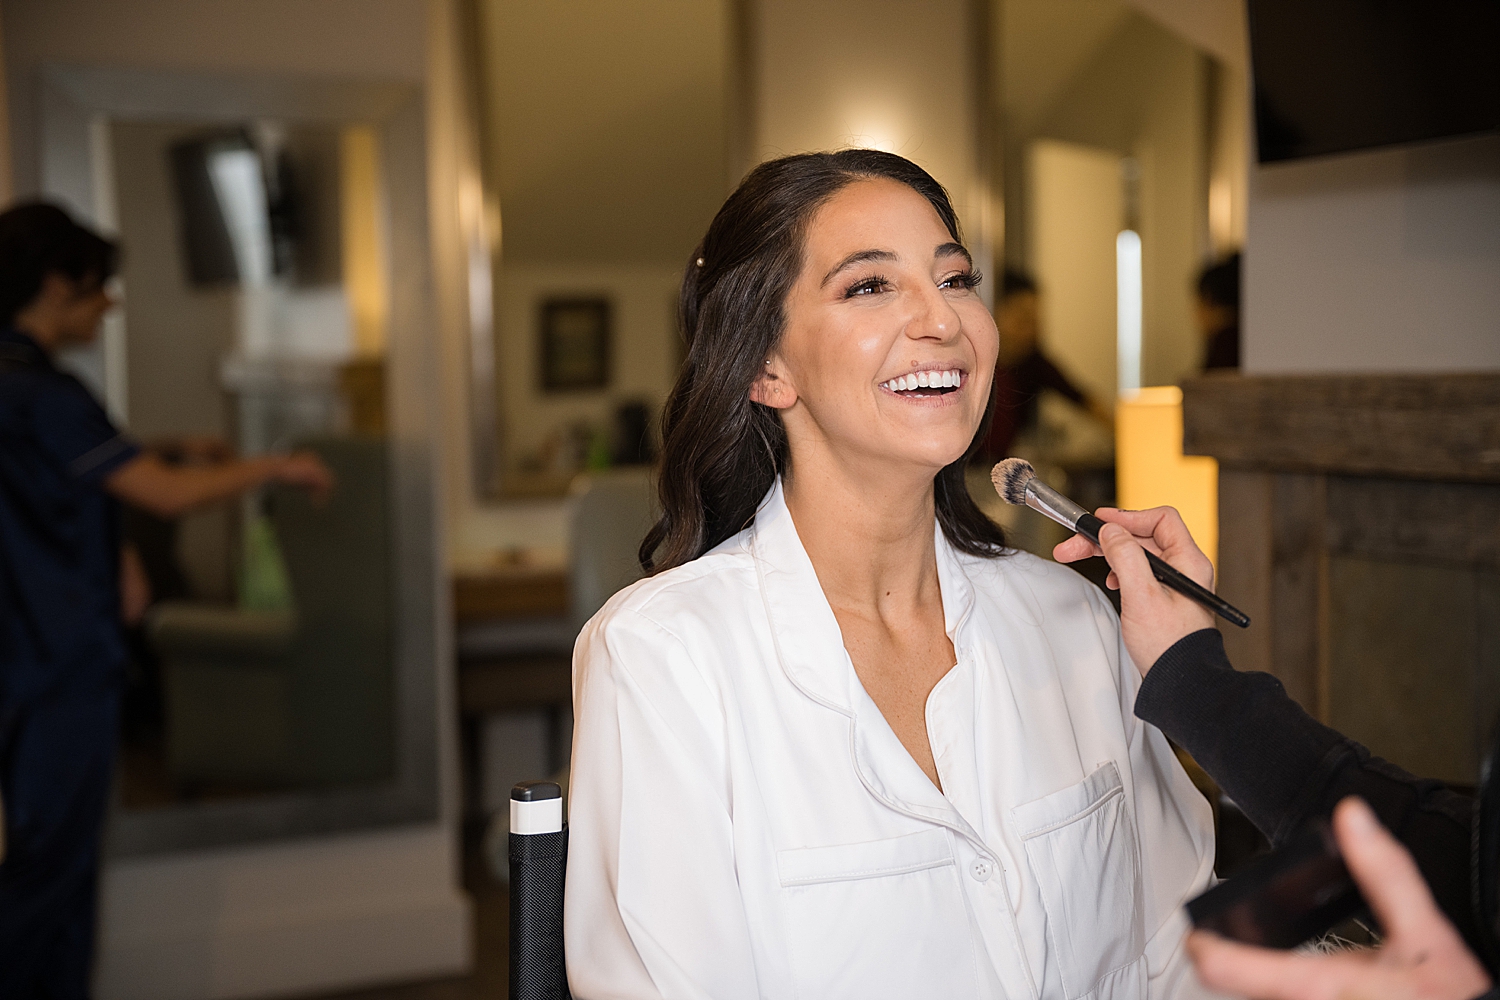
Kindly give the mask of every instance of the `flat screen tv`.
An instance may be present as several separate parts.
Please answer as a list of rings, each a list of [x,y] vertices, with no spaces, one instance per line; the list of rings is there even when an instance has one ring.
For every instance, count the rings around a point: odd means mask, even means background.
[[[1500,0],[1248,0],[1258,159],[1263,163],[1500,130]]]

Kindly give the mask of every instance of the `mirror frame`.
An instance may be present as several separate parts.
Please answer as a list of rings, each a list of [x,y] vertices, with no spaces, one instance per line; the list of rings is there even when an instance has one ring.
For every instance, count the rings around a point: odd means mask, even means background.
[[[433,339],[428,226],[427,140],[422,88],[409,82],[183,72],[51,65],[42,68],[41,173],[43,192],[105,231],[116,231],[109,123],[113,121],[175,121],[231,124],[266,118],[329,124],[365,123],[376,128],[381,149],[390,313],[387,347],[387,395],[396,586],[393,594],[396,768],[393,780],[376,785],[131,810],[112,808],[105,848],[110,857],[136,856],[434,821],[440,816],[439,665],[450,660],[451,635],[438,625],[447,608],[437,536],[437,439],[440,429],[434,404],[440,382]],[[118,310],[97,347],[71,359],[69,365],[106,397],[113,414],[124,415],[124,321]]]

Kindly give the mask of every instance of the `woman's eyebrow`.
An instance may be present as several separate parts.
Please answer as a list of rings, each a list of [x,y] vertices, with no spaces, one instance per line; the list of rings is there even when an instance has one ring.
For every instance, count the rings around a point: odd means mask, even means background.
[[[868,262],[877,261],[887,262],[898,260],[897,254],[890,250],[866,249],[850,254],[829,271],[822,280],[820,287],[826,286],[837,274],[851,267]]]
[[[969,251],[959,243],[949,242],[938,246],[934,252],[934,260],[940,259],[946,256],[957,255],[963,257],[970,267],[974,265]]]

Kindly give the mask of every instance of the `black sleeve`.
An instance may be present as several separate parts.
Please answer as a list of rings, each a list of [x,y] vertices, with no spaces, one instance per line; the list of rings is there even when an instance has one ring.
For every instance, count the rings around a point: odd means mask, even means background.
[[[1371,754],[1365,747],[1309,717],[1285,692],[1279,680],[1267,674],[1235,671],[1228,661],[1219,631],[1207,628],[1183,638],[1160,657],[1143,679],[1134,713],[1184,748],[1274,845],[1283,843],[1309,820],[1329,814],[1340,799],[1355,794],[1366,800],[1384,823],[1413,854],[1438,903],[1477,954],[1483,955],[1471,897],[1470,868],[1474,800],[1446,789],[1441,783],[1416,777]]]

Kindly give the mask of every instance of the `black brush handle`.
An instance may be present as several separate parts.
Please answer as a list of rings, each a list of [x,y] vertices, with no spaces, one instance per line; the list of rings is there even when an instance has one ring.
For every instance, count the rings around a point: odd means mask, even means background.
[[[1242,628],[1249,627],[1250,618],[1240,610],[1191,579],[1154,554],[1148,551],[1146,555],[1154,576],[1159,582],[1194,600],[1232,624]],[[1078,520],[1075,530],[1097,544],[1104,522],[1094,515],[1085,513]]]

